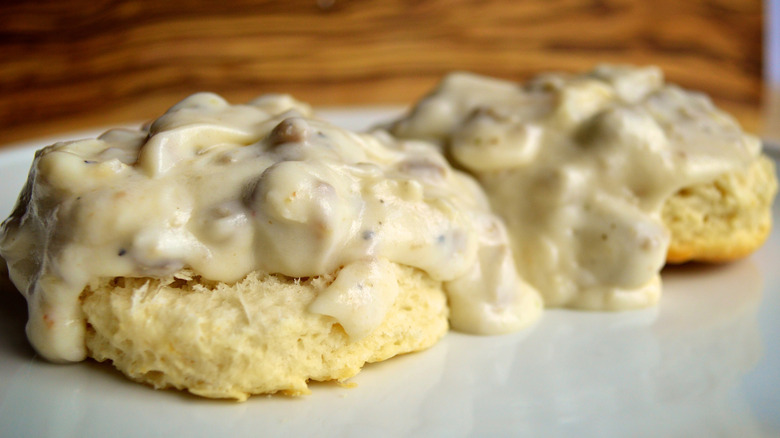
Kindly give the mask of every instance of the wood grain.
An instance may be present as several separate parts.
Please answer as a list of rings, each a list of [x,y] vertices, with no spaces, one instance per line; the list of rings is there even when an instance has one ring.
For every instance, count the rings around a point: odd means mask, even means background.
[[[429,90],[444,73],[453,70],[467,70],[521,81],[545,70],[585,70],[602,61],[661,65],[673,82],[710,93],[719,105],[736,114],[747,127],[756,129],[761,95],[762,18],[761,0],[537,0],[515,1],[487,0],[314,0],[212,2],[143,0],[128,2],[102,0],[44,1],[31,2],[16,0],[0,4],[0,144],[62,131],[153,118],[184,96],[203,89],[217,92],[234,101],[244,101],[264,92],[287,92],[316,105],[407,104]]]

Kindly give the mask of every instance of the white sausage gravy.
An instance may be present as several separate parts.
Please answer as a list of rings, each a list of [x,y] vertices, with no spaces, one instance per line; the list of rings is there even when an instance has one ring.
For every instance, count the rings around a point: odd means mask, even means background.
[[[436,142],[455,165],[473,174],[486,191],[494,211],[506,220],[519,273],[542,293],[546,306],[617,310],[653,305],[660,296],[660,270],[664,263],[670,237],[659,216],[664,201],[683,187],[710,181],[724,173],[743,169],[759,156],[761,145],[756,137],[745,134],[732,118],[715,108],[707,97],[665,83],[660,69],[602,66],[582,75],[544,74],[524,85],[465,73],[450,74],[406,116],[389,126],[389,131],[399,138],[416,138]]]
[[[503,222],[491,213],[487,199],[475,180],[451,168],[434,146],[418,141],[394,139],[385,132],[358,135],[311,117],[309,107],[286,96],[268,95],[244,105],[231,105],[217,95],[202,92],[185,99],[143,130],[110,130],[96,139],[54,144],[37,152],[27,183],[11,216],[1,225],[0,252],[8,263],[10,276],[29,303],[28,337],[37,351],[52,361],[77,361],[85,358],[85,324],[78,297],[88,285],[106,278],[166,276],[185,268],[211,281],[235,282],[253,270],[292,277],[307,277],[339,272],[334,282],[311,304],[309,311],[335,317],[351,338],[360,339],[380,324],[398,292],[397,280],[382,267],[391,262],[418,268],[442,283],[449,300],[451,326],[462,331],[489,334],[515,331],[537,319],[543,305],[537,292],[518,276]]]

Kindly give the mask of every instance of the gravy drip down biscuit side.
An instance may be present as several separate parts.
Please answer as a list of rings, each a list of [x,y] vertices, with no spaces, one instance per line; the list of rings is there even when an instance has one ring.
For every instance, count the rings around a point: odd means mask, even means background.
[[[721,175],[746,169],[760,157],[760,140],[743,132],[732,118],[715,108],[707,97],[665,83],[660,69],[602,66],[582,75],[544,74],[524,85],[463,73],[451,74],[407,116],[387,127],[396,137],[425,139],[438,143],[455,165],[475,175],[489,196],[493,209],[506,220],[520,274],[539,290],[548,306],[619,310],[653,305],[660,297],[660,270],[665,262],[670,237],[660,213],[665,201],[683,187],[711,181]]]
[[[305,279],[339,273],[315,297],[306,311],[335,318],[354,342],[378,327],[398,294],[399,283],[388,263],[416,268],[443,285],[450,305],[450,322],[455,329],[484,334],[512,332],[537,319],[542,304],[537,292],[518,277],[503,222],[490,212],[487,199],[472,178],[452,169],[432,145],[417,141],[397,141],[385,133],[355,134],[310,117],[310,108],[285,96],[266,96],[244,105],[231,105],[215,94],[203,93],[185,99],[143,130],[111,130],[96,139],[54,144],[37,153],[26,185],[11,216],[3,223],[0,250],[8,265],[11,278],[27,299],[29,308],[28,337],[38,352],[52,361],[77,361],[85,358],[85,322],[79,299],[86,287],[104,278],[166,278],[183,271],[212,282],[237,283],[251,273],[272,274]]]

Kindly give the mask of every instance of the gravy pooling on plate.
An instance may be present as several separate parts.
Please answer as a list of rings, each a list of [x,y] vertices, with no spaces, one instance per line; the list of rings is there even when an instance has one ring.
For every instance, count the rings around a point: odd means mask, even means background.
[[[519,273],[540,291],[547,306],[618,310],[652,305],[660,298],[660,271],[667,253],[669,234],[659,216],[664,201],[683,187],[712,180],[725,173],[744,169],[760,156],[760,140],[745,133],[731,117],[716,108],[706,96],[665,83],[659,68],[601,66],[584,75],[544,74],[524,85],[465,73],[450,74],[406,116],[388,127],[397,137],[423,139],[436,142],[456,165],[475,175],[486,191],[494,210],[506,220]]]

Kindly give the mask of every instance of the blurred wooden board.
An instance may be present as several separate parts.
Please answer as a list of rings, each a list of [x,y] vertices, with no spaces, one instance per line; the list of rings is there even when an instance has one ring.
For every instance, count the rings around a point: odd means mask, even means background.
[[[757,127],[761,96],[762,20],[761,0],[537,0],[515,1],[485,0],[317,0],[208,2],[143,0],[128,2],[89,0],[24,2],[15,0],[0,4],[0,144],[70,130],[154,118],[178,100],[195,91],[213,90],[238,103],[267,92],[286,92],[319,106],[387,104],[409,104],[427,91],[449,70],[467,70],[520,81],[549,70],[583,71],[600,62],[612,62],[661,65],[671,81],[710,93],[719,105],[735,114],[749,130]]]

